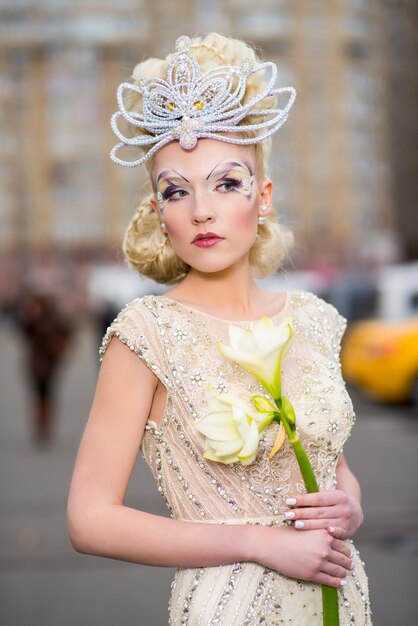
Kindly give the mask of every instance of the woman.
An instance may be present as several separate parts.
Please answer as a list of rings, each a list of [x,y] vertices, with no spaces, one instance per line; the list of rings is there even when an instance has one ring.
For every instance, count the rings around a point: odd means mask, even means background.
[[[125,235],[124,250],[130,267],[159,281],[176,285],[163,296],[145,296],[128,304],[108,328],[100,351],[102,364],[91,410],[78,455],[68,501],[69,533],[76,551],[139,563],[178,568],[173,583],[169,609],[171,624],[292,624],[313,626],[322,624],[320,583],[339,588],[341,624],[371,625],[366,574],[350,538],[363,521],[359,485],[341,453],[355,417],[342,379],[338,353],[346,321],[330,304],[308,292],[269,293],[256,285],[252,274],[266,275],[277,268],[291,242],[291,235],[277,223],[272,208],[272,185],[265,170],[269,137],[284,123],[295,96],[293,88],[274,89],[275,69],[270,63],[260,64],[253,50],[242,42],[212,33],[204,37],[178,39],[176,52],[164,60],[149,59],[135,67],[135,87],[123,83],[118,92],[120,110],[111,123],[121,142],[111,151],[112,160],[124,166],[146,163],[153,191],[137,210]],[[306,494],[294,455],[288,443],[271,461],[268,456],[280,426],[274,422],[265,430],[253,463],[219,462],[204,457],[207,442],[197,426],[207,410],[207,385],[220,397],[227,392],[246,398],[263,391],[256,378],[221,356],[216,342],[228,342],[228,325],[244,327],[266,315],[278,323],[290,315],[296,333],[283,364],[283,386],[296,411],[300,434],[322,489],[319,494]],[[163,518],[124,506],[125,491],[140,448],[174,519]],[[134,162],[122,161],[116,153],[126,145],[136,145],[145,152]],[[122,116],[133,128],[130,138],[123,135],[117,124]],[[276,98],[286,93],[289,98],[284,108],[277,108]],[[264,80],[270,70],[274,80]]]

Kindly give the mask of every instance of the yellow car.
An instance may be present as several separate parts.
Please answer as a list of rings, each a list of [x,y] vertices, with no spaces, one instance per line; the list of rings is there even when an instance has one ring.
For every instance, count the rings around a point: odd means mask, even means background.
[[[372,320],[357,322],[350,327],[342,347],[341,358],[343,374],[346,381],[359,387],[369,396],[381,401],[392,402],[412,401],[418,407],[418,317],[414,317],[400,323],[391,323],[378,320]]]

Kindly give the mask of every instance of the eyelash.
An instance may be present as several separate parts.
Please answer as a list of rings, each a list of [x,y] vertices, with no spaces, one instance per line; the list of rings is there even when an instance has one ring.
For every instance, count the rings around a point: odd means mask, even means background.
[[[172,190],[168,189],[163,193],[163,197],[165,201],[171,200],[169,201],[175,202],[181,200],[184,196],[177,198],[172,197],[178,193],[186,191],[182,189],[176,189]],[[221,193],[226,193],[233,190],[241,185],[241,181],[238,181],[234,179],[224,179],[220,184],[215,187],[215,189],[219,189],[219,187],[226,185],[230,185],[232,189],[230,189]]]
[[[236,180],[234,179],[230,179],[226,178],[215,188],[217,189],[224,185],[230,185],[232,190],[239,187],[242,184],[241,181]]]
[[[167,200],[173,201],[177,201],[181,199],[181,197],[179,198],[175,198],[173,197],[174,195],[183,191],[185,191],[186,190],[179,189],[177,190],[170,191],[166,190],[163,194],[163,197],[164,201],[169,201]]]

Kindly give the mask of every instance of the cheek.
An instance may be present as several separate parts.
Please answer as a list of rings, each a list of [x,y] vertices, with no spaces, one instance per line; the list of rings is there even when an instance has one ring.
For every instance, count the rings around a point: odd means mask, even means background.
[[[256,212],[254,207],[249,210],[248,209],[237,213],[235,221],[238,225],[242,225],[243,227],[255,224],[257,220]]]
[[[173,214],[163,214],[163,220],[165,223],[168,231],[170,235],[170,239],[177,240],[184,238],[185,234],[185,226],[184,217],[182,220],[179,215]]]
[[[243,202],[241,201],[234,211],[226,213],[228,223],[241,232],[249,231],[252,232],[253,227],[256,227],[257,221],[257,212],[255,204],[253,201]]]

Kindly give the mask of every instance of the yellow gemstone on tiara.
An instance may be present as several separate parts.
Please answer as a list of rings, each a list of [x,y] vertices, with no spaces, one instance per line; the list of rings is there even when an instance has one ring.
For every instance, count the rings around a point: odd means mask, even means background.
[[[167,106],[167,108],[170,112],[174,111],[175,107],[176,109],[176,104],[173,102],[169,102]]]
[[[199,100],[200,101],[196,101],[193,103],[195,107],[199,110],[202,110],[204,108],[205,104],[203,101]]]

